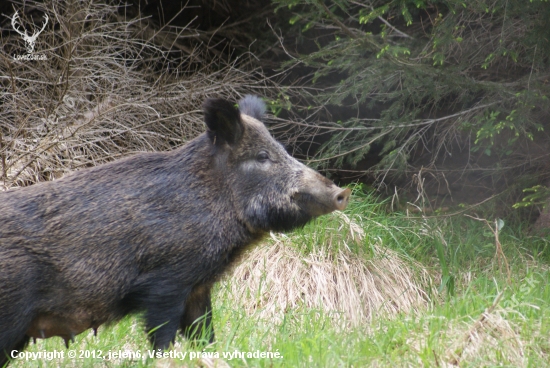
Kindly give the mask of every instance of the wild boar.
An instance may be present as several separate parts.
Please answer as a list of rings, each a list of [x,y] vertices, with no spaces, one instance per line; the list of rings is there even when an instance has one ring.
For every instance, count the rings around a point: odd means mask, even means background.
[[[204,115],[207,131],[182,147],[169,152],[141,154],[70,174],[61,179],[0,193],[0,367],[8,358],[12,350],[22,350],[31,339],[61,336],[66,343],[85,330],[116,321],[129,313],[144,312],[145,325],[154,348],[166,348],[173,342],[178,331],[190,338],[195,338],[200,317],[210,334],[206,337],[212,341],[214,336],[211,326],[211,286],[246,248],[258,242],[270,231],[288,231],[302,226],[314,217],[346,208],[351,190],[340,188],[318,173],[292,158],[270,134],[261,121],[265,106],[259,97],[247,96],[237,106],[223,99],[209,99],[204,104]]]

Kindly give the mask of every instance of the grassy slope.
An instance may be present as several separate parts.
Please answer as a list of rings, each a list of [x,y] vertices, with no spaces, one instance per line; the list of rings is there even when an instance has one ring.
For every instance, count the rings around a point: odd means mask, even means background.
[[[449,366],[454,363],[462,367],[497,366],[517,366],[546,367],[550,358],[550,268],[547,240],[521,236],[505,226],[498,236],[510,267],[510,279],[503,263],[495,259],[495,239],[487,224],[464,217],[441,220],[411,220],[403,216],[382,214],[384,209],[367,196],[359,194],[345,213],[365,230],[362,240],[351,241],[341,233],[350,232],[350,227],[343,227],[339,216],[327,216],[292,235],[286,242],[305,258],[324,244],[330,244],[330,252],[344,251],[368,259],[374,243],[396,251],[419,274],[423,267],[433,275],[432,282],[438,293],[431,293],[430,301],[426,306],[409,311],[392,313],[373,311],[370,322],[346,323],[346,315],[323,310],[306,303],[307,295],[302,295],[304,302],[269,314],[263,289],[251,298],[231,298],[243,282],[242,278],[230,278],[218,286],[214,296],[215,326],[218,341],[204,351],[220,354],[220,358],[183,359],[140,360],[122,359],[55,359],[50,362],[43,359],[32,362],[16,361],[13,367],[36,366],[157,366],[161,367],[190,366],[329,367],[340,366]],[[150,348],[138,318],[130,316],[117,325],[100,329],[97,338],[91,332],[79,335],[70,349],[108,352],[122,350],[139,351],[145,356]],[[280,352],[282,359],[242,358],[223,358],[223,352]],[[31,344],[28,351],[67,351],[61,339],[55,338]],[[201,351],[179,337],[173,351],[184,352]],[[364,299],[370,297],[367,289]]]

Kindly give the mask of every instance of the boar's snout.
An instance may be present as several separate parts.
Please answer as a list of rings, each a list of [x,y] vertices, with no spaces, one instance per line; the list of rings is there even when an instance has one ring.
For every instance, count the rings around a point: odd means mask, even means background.
[[[294,195],[293,198],[299,206],[311,216],[315,217],[330,213],[336,210],[344,210],[347,206],[350,197],[351,191],[349,188],[343,189],[338,187],[327,179],[319,176],[323,180],[319,180],[315,185],[310,185],[305,188]]]
[[[334,196],[334,201],[335,209],[342,211],[346,208],[350,197],[351,191],[349,188],[343,189],[336,187],[336,192]]]

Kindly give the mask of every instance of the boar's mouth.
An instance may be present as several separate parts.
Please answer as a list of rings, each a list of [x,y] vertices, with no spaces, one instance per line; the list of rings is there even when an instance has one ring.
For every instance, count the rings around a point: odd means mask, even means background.
[[[314,194],[306,192],[298,192],[293,195],[292,199],[300,208],[313,217],[324,215],[334,211],[335,210],[344,210],[348,204],[351,191],[349,188],[343,189],[337,187],[320,194]]]

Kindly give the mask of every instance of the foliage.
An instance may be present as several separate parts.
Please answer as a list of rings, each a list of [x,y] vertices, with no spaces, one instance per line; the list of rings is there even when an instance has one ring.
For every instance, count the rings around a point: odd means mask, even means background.
[[[546,186],[537,185],[536,186],[529,188],[523,190],[524,193],[528,193],[522,200],[522,201],[517,203],[513,205],[514,208],[518,208],[531,206],[536,205],[545,205],[544,199],[550,197],[550,188],[544,187]]]
[[[546,1],[500,0],[495,1],[427,0],[274,0],[279,10],[290,9],[294,14],[290,19],[298,39],[297,45],[315,44],[313,52],[300,53],[301,47],[293,54],[290,44],[285,46],[293,58],[286,65],[312,70],[309,79],[318,88],[309,90],[314,104],[343,106],[349,110],[348,118],[325,128],[333,130],[332,139],[322,145],[314,162],[327,163],[326,159],[340,167],[352,168],[369,154],[379,154],[378,179],[417,172],[421,167],[433,170],[433,176],[443,180],[453,180],[474,170],[477,177],[489,176],[502,188],[518,184],[513,175],[520,173],[534,173],[521,186],[532,186],[550,177],[550,167],[547,163],[550,108],[549,103],[550,4]]]

